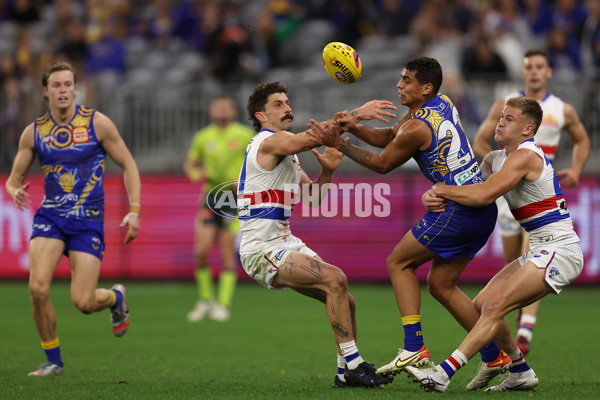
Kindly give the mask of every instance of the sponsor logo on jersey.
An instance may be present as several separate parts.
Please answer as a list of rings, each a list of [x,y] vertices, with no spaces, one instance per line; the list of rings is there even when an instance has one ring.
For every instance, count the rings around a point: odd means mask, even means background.
[[[471,167],[471,168],[460,173],[454,177],[454,180],[458,186],[461,186],[471,178],[477,174],[478,170],[478,165],[476,164]]]
[[[88,130],[88,128],[84,126],[78,126],[72,128],[72,132],[73,140],[76,143],[86,143],[90,141]]]

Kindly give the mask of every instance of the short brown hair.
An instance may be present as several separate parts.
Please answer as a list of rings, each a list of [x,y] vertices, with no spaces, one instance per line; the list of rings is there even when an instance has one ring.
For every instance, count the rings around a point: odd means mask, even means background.
[[[540,49],[530,49],[525,52],[524,57],[524,58],[528,58],[534,56],[541,56],[545,58],[548,65],[549,63],[549,57],[548,53],[544,50]]]
[[[74,83],[77,83],[77,79],[75,70],[73,66],[69,62],[65,61],[61,61],[53,64],[46,68],[42,76],[42,86],[47,88],[49,78],[52,73],[60,71],[68,71],[72,72],[74,79]]]
[[[247,106],[247,110],[249,118],[253,123],[254,128],[256,132],[259,132],[262,127],[261,122],[256,118],[255,114],[261,111],[265,111],[266,104],[270,95],[276,93],[283,93],[287,95],[288,91],[284,85],[277,81],[275,82],[271,82],[259,84],[250,95]]]
[[[534,135],[536,134],[538,129],[541,124],[543,117],[543,111],[538,101],[532,98],[526,97],[514,97],[509,99],[506,103],[506,107],[516,108],[521,110],[522,114],[530,119],[534,125]]]

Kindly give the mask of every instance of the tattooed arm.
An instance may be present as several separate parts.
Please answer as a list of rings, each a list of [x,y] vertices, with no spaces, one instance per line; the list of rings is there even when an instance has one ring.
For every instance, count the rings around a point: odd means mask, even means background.
[[[429,145],[431,141],[431,134],[429,129],[425,123],[419,120],[406,120],[402,119],[392,128],[398,131],[393,140],[387,144],[379,155],[353,145],[339,137],[340,136],[334,133],[333,127],[318,123],[311,119],[310,134],[318,138],[326,145],[335,148],[359,164],[375,172],[384,174],[392,170],[405,163],[414,156],[417,151],[426,149]]]

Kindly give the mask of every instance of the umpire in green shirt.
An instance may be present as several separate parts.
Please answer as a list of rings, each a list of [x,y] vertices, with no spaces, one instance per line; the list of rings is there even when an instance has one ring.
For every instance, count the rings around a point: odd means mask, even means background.
[[[201,204],[195,220],[195,243],[194,252],[199,299],[187,316],[189,321],[199,321],[207,317],[217,321],[227,321],[230,317],[230,309],[237,279],[237,259],[235,241],[239,226],[235,202],[237,178],[244,159],[246,146],[255,132],[248,126],[235,121],[237,109],[233,99],[226,97],[215,98],[211,104],[210,109],[211,124],[197,132],[194,136],[184,166],[184,171],[191,181],[204,180]],[[213,289],[213,275],[209,259],[210,252],[217,239],[218,235],[222,268],[219,276],[218,293],[216,298]]]

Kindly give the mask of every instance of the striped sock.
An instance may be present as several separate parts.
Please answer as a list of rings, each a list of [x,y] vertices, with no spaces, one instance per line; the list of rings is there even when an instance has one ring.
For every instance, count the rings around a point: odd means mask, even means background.
[[[404,349],[408,351],[419,351],[424,345],[424,343],[421,326],[421,315],[411,315],[400,318],[402,319],[404,334]]]
[[[123,298],[122,293],[114,289],[111,289],[112,294],[113,298],[113,303],[110,307],[111,309],[115,309],[121,305]]]
[[[513,352],[507,355],[512,359],[512,363],[508,371],[512,373],[517,373],[524,372],[530,369],[523,356],[520,350],[518,349]]]
[[[337,355],[337,375],[339,379],[343,382],[345,382],[345,376],[344,376],[346,361],[345,362],[345,357],[341,355]]]
[[[41,343],[47,357],[47,361],[58,365],[63,368],[63,363],[61,358],[59,342],[58,338],[47,342]]]
[[[360,364],[365,361],[360,355],[356,344],[354,340],[339,344],[341,352],[349,369],[354,369]]]
[[[468,361],[466,357],[461,351],[457,349],[452,354],[450,357],[440,364],[440,367],[444,370],[447,375],[450,380],[457,370],[463,367]]]
[[[537,317],[532,315],[526,314],[522,314],[519,323],[519,327],[517,332],[517,336],[525,337],[529,341],[531,341],[534,327],[536,322]]]

